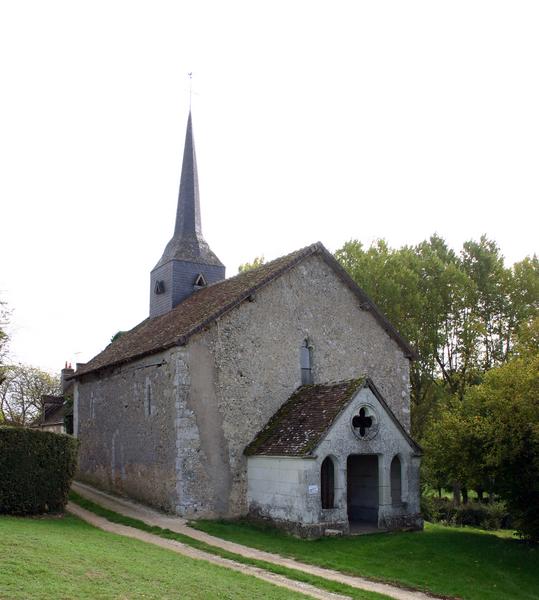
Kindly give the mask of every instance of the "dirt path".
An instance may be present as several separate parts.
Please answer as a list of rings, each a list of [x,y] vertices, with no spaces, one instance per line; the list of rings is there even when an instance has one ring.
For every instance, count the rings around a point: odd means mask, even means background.
[[[352,600],[348,597],[323,591],[308,584],[289,579],[253,566],[247,565],[204,552],[176,541],[163,538],[135,528],[113,523],[71,502],[67,506],[68,511],[92,525],[102,530],[156,545],[194,559],[202,560],[253,576],[278,586],[292,590],[320,600]]]
[[[100,491],[85,484],[75,482],[71,488],[84,497],[104,507],[126,516],[138,519],[150,525],[173,531],[240,555],[244,557],[260,560],[290,568],[344,584],[356,588],[379,593],[398,600],[431,600],[436,597],[421,592],[404,589],[388,584],[381,583],[304,563],[275,554],[242,545],[215,537],[187,526],[186,521],[180,517],[169,516],[130,500],[116,497]],[[327,598],[340,596],[329,594],[325,596],[315,596]],[[220,561],[225,560],[209,554]],[[162,538],[153,536],[160,540],[167,541]],[[268,575],[267,571],[260,571]]]

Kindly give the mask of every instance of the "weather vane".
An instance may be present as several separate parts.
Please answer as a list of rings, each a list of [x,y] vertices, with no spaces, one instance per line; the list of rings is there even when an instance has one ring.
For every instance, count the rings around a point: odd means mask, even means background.
[[[189,85],[186,91],[188,91],[189,95],[189,111],[191,111],[192,97],[200,94],[196,93],[198,92],[193,91],[192,86],[192,82],[193,72],[188,72],[187,75],[189,83]]]
[[[190,72],[187,74],[189,78],[189,110],[191,110],[192,96],[192,77],[193,73],[191,72]]]

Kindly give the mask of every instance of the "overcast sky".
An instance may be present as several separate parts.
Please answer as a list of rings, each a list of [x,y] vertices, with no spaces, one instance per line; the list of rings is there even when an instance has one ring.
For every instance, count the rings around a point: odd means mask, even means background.
[[[241,263],[263,254],[268,260],[319,240],[333,251],[353,237],[367,244],[384,237],[393,246],[417,243],[437,231],[453,248],[484,233],[498,242],[509,264],[537,251],[539,180],[539,2],[454,1],[285,1],[99,2],[6,0],[0,4],[0,295],[11,308],[12,359],[58,371],[66,360],[84,362],[103,348],[117,330],[131,328],[148,315],[149,275],[172,234],[189,102],[187,72],[193,72],[193,123],[199,170],[204,236],[232,276]]]

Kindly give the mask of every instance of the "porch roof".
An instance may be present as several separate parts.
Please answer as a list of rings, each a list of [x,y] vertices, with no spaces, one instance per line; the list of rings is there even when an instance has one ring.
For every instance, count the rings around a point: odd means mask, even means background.
[[[356,393],[365,384],[365,377],[333,383],[306,385],[299,387],[274,415],[263,429],[245,450],[246,455],[308,456],[317,445],[325,433],[337,417]]]
[[[248,456],[261,456],[310,457],[331,426],[361,388],[366,387],[370,389],[390,418],[408,442],[415,453],[421,454],[421,448],[411,437],[390,408],[370,378],[362,377],[333,383],[306,385],[299,387],[274,415],[250,444],[246,447],[244,454]]]

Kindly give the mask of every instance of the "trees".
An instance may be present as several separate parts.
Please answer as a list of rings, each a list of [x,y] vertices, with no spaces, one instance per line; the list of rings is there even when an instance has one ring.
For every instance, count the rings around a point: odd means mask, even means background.
[[[413,435],[422,440],[429,422],[441,407],[448,406],[450,399],[455,398],[461,402],[469,388],[480,383],[486,371],[509,360],[513,354],[516,335],[521,327],[539,313],[539,260],[535,257],[527,258],[510,268],[504,267],[503,258],[497,244],[483,235],[478,242],[467,241],[459,254],[449,248],[441,237],[435,235],[417,245],[392,249],[383,241],[378,241],[366,250],[358,240],[348,242],[334,255],[416,350],[419,358],[411,366],[411,392]]]
[[[20,364],[14,365],[6,364],[9,338],[6,331],[11,311],[7,308],[6,303],[0,300],[0,423],[5,422],[23,426],[31,424],[42,411],[41,395],[52,395],[61,393],[60,381],[58,376],[52,375],[38,368]]]
[[[539,541],[539,317],[522,325],[514,341],[512,358],[502,365],[490,369],[483,375],[482,382],[468,388],[462,401],[455,398],[440,408],[437,418],[429,422],[423,439],[424,457],[424,476],[428,483],[435,487],[455,486],[456,490],[472,488],[480,492],[496,493],[505,501],[517,528],[524,537]]]
[[[7,308],[6,303],[0,300],[0,423],[4,422],[24,426],[33,423],[42,410],[41,395],[53,395],[61,393],[60,378],[38,368],[27,365],[7,363],[9,338],[6,331],[11,311]]]
[[[485,375],[483,383],[469,390],[466,400],[468,404],[475,407],[476,418],[483,421],[483,453],[486,470],[490,473],[493,488],[506,502],[520,532],[526,537],[539,542],[539,346],[522,349],[520,355],[500,367],[492,369]],[[539,319],[531,328],[539,332]]]
[[[26,365],[11,365],[4,367],[4,379],[0,384],[0,420],[23,426],[31,424],[41,412],[41,396],[59,394],[61,390],[59,378],[40,369]]]
[[[417,245],[392,249],[382,240],[365,249],[359,241],[348,241],[335,255],[339,261],[416,349],[419,358],[411,366],[411,393],[413,434],[424,447],[423,480],[433,488],[452,487],[457,501],[470,489],[499,494],[506,502],[524,536],[539,540],[539,259],[528,257],[508,268],[496,243],[483,235],[479,241],[466,241],[458,254],[450,249],[442,238],[435,235]]]
[[[262,256],[259,256],[255,257],[251,263],[247,262],[242,264],[238,266],[238,272],[241,273],[257,268],[263,265],[265,261],[263,254]]]
[[[487,459],[490,443],[490,423],[486,413],[486,407],[475,399],[467,396],[462,400],[453,397],[446,403],[438,408],[437,415],[428,422],[423,436],[422,443],[424,452],[422,473],[424,481],[434,488],[453,488],[455,502],[460,503],[462,493],[464,501],[468,501],[468,490],[475,489],[481,497],[484,492],[493,493],[495,489],[492,465]]]

